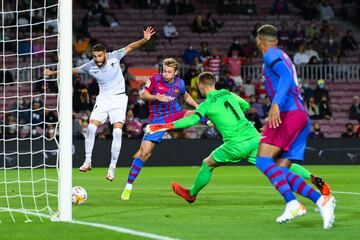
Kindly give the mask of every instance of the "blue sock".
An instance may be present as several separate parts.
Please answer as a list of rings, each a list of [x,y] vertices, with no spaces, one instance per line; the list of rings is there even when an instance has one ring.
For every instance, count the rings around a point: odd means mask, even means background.
[[[135,158],[133,161],[132,166],[131,164],[130,170],[128,175],[128,179],[127,183],[129,184],[133,184],[133,183],[137,177],[140,172],[140,171],[144,164],[144,160],[143,162],[140,158]]]
[[[317,200],[321,197],[321,194],[316,191],[308,184],[300,176],[293,173],[287,168],[285,167],[281,167],[284,172],[285,172],[287,181],[291,187],[292,191],[297,193],[305,197],[311,199],[316,205]]]
[[[293,194],[289,185],[286,179],[286,175],[285,174],[280,167],[276,165],[273,159],[269,157],[257,157],[256,160],[256,165],[260,171],[262,171],[270,181],[272,184],[284,198],[286,202],[287,203],[291,201],[296,199],[295,195]]]

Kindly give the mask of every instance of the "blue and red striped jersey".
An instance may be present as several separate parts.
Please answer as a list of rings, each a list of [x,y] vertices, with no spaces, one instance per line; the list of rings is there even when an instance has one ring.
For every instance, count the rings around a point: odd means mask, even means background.
[[[168,83],[163,79],[162,74],[156,74],[149,78],[145,85],[144,89],[148,91],[150,94],[155,95],[159,94],[164,95],[170,96],[172,99],[168,102],[153,101],[149,102],[149,110],[150,108],[149,117],[149,121],[154,123],[155,122],[167,122],[167,119],[171,118],[171,116],[182,111],[182,107],[178,101],[178,97],[185,94],[185,85],[183,80],[177,77],[176,76],[172,83]]]
[[[285,52],[277,48],[269,48],[263,57],[264,62],[263,73],[265,80],[265,85],[267,93],[270,98],[272,102],[278,104],[281,112],[287,112],[293,110],[302,110],[306,111],[301,93],[298,84],[297,76],[295,67],[291,60]]]

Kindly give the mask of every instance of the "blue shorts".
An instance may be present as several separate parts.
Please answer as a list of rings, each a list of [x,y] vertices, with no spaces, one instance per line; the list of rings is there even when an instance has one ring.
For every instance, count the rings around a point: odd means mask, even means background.
[[[306,147],[307,140],[310,130],[310,120],[309,120],[306,126],[299,134],[295,140],[290,147],[288,151],[284,151],[280,154],[280,158],[285,158],[291,160],[295,160],[304,161],[304,155]]]
[[[144,134],[142,141],[149,141],[157,143],[157,144],[160,143],[163,137],[166,133],[166,131],[161,131],[163,132],[158,132],[151,134]]]
[[[184,117],[187,111],[186,110],[182,110],[182,111],[174,113],[161,120],[154,120],[154,119],[148,122],[150,123],[147,124],[156,124],[173,122]],[[160,143],[163,137],[166,133],[166,131],[162,131],[164,132],[159,132],[152,134],[144,134],[142,141],[149,141],[157,143],[157,144]]]

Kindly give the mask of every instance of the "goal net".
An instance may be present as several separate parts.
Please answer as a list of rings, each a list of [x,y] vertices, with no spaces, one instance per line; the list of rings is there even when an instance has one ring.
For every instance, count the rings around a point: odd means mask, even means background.
[[[71,174],[67,176],[63,175],[60,169],[62,156],[60,143],[64,142],[60,136],[59,130],[61,125],[59,120],[62,113],[60,107],[61,98],[59,92],[61,92],[63,75],[59,75],[52,78],[44,78],[42,73],[45,68],[61,69],[62,55],[60,45],[61,26],[60,22],[61,2],[67,1],[49,0],[39,0],[15,1],[1,0],[1,13],[0,17],[1,27],[0,86],[0,221],[29,221],[57,216],[62,203],[57,199],[61,199],[61,182],[67,183],[65,194],[70,195],[71,187]],[[68,161],[71,161],[71,146],[67,151]],[[71,211],[71,205],[66,201],[67,211]],[[70,187],[69,180],[59,181],[61,177],[70,178]],[[67,27],[71,36],[71,28]],[[66,196],[69,202],[71,196]],[[69,5],[71,14],[71,0]],[[71,99],[71,90],[68,90]],[[71,62],[71,57],[67,60]],[[66,80],[71,82],[71,78]],[[71,128],[66,130],[71,132]],[[71,135],[69,140],[71,144]]]

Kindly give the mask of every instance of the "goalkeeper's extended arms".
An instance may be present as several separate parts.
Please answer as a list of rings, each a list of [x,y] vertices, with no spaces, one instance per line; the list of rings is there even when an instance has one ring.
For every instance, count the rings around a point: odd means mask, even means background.
[[[200,120],[201,119],[200,114],[196,113],[188,117],[184,118],[181,119],[174,122],[162,124],[151,124],[147,125],[146,130],[146,132],[151,134],[153,133],[170,130],[175,129],[186,128],[194,125],[198,123]]]

